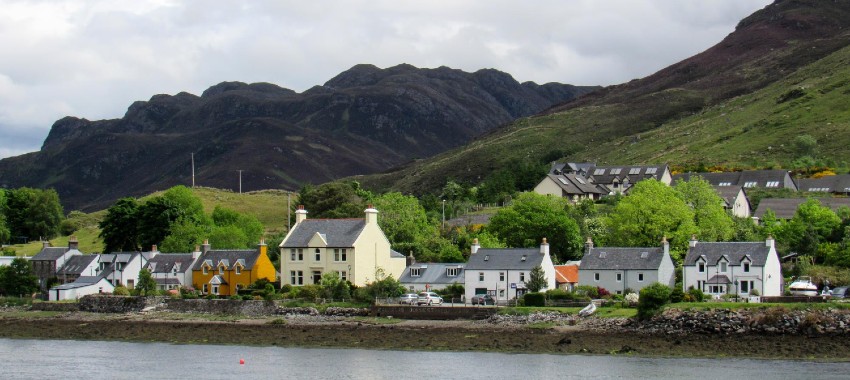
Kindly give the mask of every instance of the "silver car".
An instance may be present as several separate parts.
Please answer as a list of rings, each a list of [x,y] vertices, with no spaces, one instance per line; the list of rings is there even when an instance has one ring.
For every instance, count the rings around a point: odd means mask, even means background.
[[[442,304],[443,300],[441,296],[433,292],[422,292],[418,294],[417,305],[423,305]]]
[[[417,303],[418,299],[418,295],[415,293],[409,293],[401,296],[398,303],[401,304],[413,305]]]

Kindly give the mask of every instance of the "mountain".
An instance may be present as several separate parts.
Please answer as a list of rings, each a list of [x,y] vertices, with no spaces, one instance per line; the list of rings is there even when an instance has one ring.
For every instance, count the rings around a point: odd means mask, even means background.
[[[238,190],[240,175],[243,190],[284,188],[290,190],[347,176],[379,172],[414,159],[425,158],[466,143],[477,136],[516,119],[533,114],[598,88],[556,84],[519,83],[508,74],[490,69],[470,73],[449,68],[421,69],[407,64],[384,69],[369,65],[357,65],[333,78],[300,94],[268,83],[224,82],[209,88],[199,96],[183,92],[173,95],[155,95],[148,101],[134,102],[121,119],[92,121],[68,116],[54,123],[40,151],[0,160],[0,187],[52,187],[57,190],[66,209],[91,210],[106,207],[119,197],[143,195],[178,184],[191,185],[192,157],[194,153],[195,180],[198,185]]]
[[[596,162],[602,164],[641,164],[666,163],[682,165],[723,164],[732,166],[787,167],[798,157],[790,144],[795,137],[807,134],[817,139],[819,146],[819,159],[846,166],[850,159],[850,109],[846,100],[850,90],[850,1],[785,0],[774,2],[741,21],[733,32],[716,45],[701,53],[665,68],[648,77],[605,88],[492,131],[467,145],[386,173],[357,179],[366,187],[419,193],[441,189],[447,177],[476,184],[496,169],[509,168],[526,159],[542,163],[555,159]]]

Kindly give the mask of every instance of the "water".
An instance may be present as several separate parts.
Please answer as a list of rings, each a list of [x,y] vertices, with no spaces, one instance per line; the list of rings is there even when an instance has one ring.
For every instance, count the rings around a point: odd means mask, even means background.
[[[450,380],[495,379],[688,379],[692,378],[709,379],[850,379],[850,363],[819,363],[815,362],[737,359],[674,359],[607,356],[504,354],[495,353],[398,351],[355,349],[325,349],[200,345],[176,345],[161,343],[129,343],[121,342],[0,339],[0,356],[5,364],[0,367],[1,379],[219,379],[246,378],[267,379],[445,379]]]

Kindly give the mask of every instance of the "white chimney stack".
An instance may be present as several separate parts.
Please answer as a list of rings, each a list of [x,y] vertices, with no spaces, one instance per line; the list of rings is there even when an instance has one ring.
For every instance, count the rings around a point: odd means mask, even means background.
[[[303,205],[299,205],[295,213],[296,214],[295,223],[296,225],[307,219],[307,211],[305,210]]]
[[[471,254],[476,254],[480,248],[480,245],[478,239],[479,238],[475,238],[471,247]]]
[[[376,209],[371,205],[369,205],[367,209],[363,212],[365,213],[366,224],[377,224],[377,220],[378,210]]]

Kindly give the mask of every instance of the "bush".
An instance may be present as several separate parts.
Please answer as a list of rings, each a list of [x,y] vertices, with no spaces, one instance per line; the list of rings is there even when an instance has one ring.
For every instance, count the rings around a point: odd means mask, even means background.
[[[697,289],[692,287],[688,289],[688,294],[693,302],[701,302],[705,301],[707,297],[706,296],[700,289]]]
[[[679,303],[683,301],[685,296],[685,294],[682,288],[681,284],[679,284],[673,288],[671,293],[670,298],[671,303]]]
[[[642,320],[646,320],[659,313],[665,304],[669,303],[672,291],[669,286],[656,282],[642,289],[640,292],[637,310],[637,317]]]
[[[633,293],[628,293],[624,298],[625,301],[630,305],[634,305],[638,303],[639,299],[639,298],[638,294],[631,292]]]
[[[760,292],[756,289],[751,289],[749,293],[751,297],[752,296],[760,296]]]
[[[547,298],[551,300],[570,300],[574,298],[572,293],[570,293],[562,289],[552,289],[545,292]]]
[[[113,293],[115,295],[126,296],[130,296],[130,290],[123,286],[118,286],[114,288]]]
[[[523,297],[524,302],[525,306],[536,306],[541,307],[545,306],[545,295],[542,293],[537,292],[533,293],[526,293]]]
[[[597,298],[599,297],[598,290],[599,288],[595,286],[583,285],[579,286],[577,286],[575,292],[579,295],[586,296],[592,298]]]
[[[610,295],[612,294],[604,288],[598,287],[597,288],[597,293],[598,297],[603,298]]]

